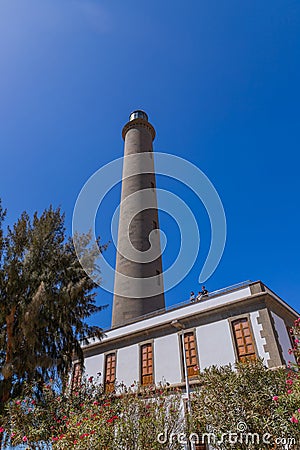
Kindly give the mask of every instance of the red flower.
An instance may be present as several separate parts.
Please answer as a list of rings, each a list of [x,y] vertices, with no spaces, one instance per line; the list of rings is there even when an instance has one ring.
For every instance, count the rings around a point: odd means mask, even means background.
[[[3,427],[0,427],[0,433],[3,433],[5,430]]]
[[[298,423],[298,419],[294,416],[293,415],[290,419],[291,422],[294,423]]]
[[[88,436],[90,434],[87,433],[85,433],[81,435],[80,438],[81,439],[82,439]]]
[[[279,397],[275,395],[273,398],[273,401],[278,401]]]
[[[28,440],[27,436],[23,436],[22,440],[23,442],[27,442]]]

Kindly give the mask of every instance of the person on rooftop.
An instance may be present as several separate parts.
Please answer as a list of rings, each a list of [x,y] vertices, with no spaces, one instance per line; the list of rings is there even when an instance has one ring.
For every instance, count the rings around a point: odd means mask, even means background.
[[[191,291],[190,296],[190,301],[193,302],[195,301],[195,295],[193,291]]]
[[[204,285],[202,286],[201,295],[203,297],[207,297],[208,295],[208,291],[205,287]]]

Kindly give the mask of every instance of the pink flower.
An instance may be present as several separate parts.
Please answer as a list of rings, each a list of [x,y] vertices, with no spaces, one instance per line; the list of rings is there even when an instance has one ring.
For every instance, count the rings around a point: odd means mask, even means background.
[[[279,398],[276,394],[273,398],[273,401],[278,401]]]
[[[285,381],[287,382],[286,383],[290,385],[294,384],[293,383],[293,380],[289,379]]]
[[[291,388],[290,390],[289,388],[287,391],[287,394],[291,394],[292,392]]]
[[[19,401],[18,399],[15,403],[16,405],[20,405],[21,403],[20,399]]]
[[[3,427],[0,427],[0,433],[3,433],[5,430]]]
[[[298,423],[298,419],[293,415],[290,419],[291,422],[294,423]]]
[[[27,436],[23,436],[22,440],[23,442],[27,442],[28,440]]]

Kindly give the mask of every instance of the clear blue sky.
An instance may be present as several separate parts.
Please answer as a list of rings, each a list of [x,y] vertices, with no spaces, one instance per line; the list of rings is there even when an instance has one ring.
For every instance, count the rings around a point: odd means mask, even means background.
[[[0,195],[8,212],[8,223],[13,223],[23,210],[40,212],[51,203],[65,210],[67,229],[70,234],[73,208],[78,194],[85,181],[100,167],[123,154],[121,130],[132,110],[141,108],[146,111],[157,132],[154,149],[186,158],[201,168],[214,184],[224,204],[228,226],[228,237],[224,254],[218,269],[206,284],[210,291],[248,279],[260,279],[295,308],[299,309],[300,276],[299,204],[300,184],[299,170],[300,116],[300,4],[298,0],[208,1],[153,1],[111,0],[107,1],[79,0],[0,0],[0,138],[1,160]],[[195,212],[200,224],[202,246],[196,266],[182,283],[167,294],[167,303],[172,304],[187,298],[191,289],[198,291],[197,279],[210,243],[209,223],[205,210],[189,190],[162,178],[157,185],[178,193]],[[109,227],[111,216],[118,202],[120,188],[116,188],[98,213],[97,232],[105,241],[109,239]],[[167,227],[171,219],[161,214],[161,227],[172,230],[164,259],[166,268],[178,248],[178,230]],[[94,317],[93,321],[105,327],[110,325],[111,308]],[[111,303],[111,295],[99,291],[98,304]],[[109,248],[108,257],[114,261],[114,248]]]

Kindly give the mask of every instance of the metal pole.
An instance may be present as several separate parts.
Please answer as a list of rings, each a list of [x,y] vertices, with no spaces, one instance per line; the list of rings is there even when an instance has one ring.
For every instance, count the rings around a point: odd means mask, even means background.
[[[189,416],[191,416],[192,412],[191,406],[190,395],[190,389],[188,375],[187,366],[186,353],[184,343],[184,332],[182,332],[181,335],[181,341],[183,353],[184,365],[185,382],[186,386],[187,402],[187,408]],[[195,450],[195,446],[194,442],[190,442],[190,444],[191,450]]]

